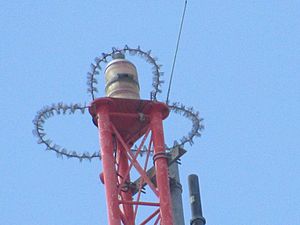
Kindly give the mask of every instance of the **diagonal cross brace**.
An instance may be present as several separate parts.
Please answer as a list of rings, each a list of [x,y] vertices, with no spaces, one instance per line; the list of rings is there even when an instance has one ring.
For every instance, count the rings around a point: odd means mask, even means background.
[[[127,152],[128,156],[128,158],[133,165],[136,169],[144,178],[146,182],[150,187],[157,197],[158,195],[158,191],[157,191],[155,186],[147,176],[146,173],[137,161],[135,157],[131,151],[130,148],[128,148],[127,144],[126,144],[121,136],[113,124],[112,127],[112,128],[116,136]]]
[[[169,166],[178,161],[182,155],[186,153],[186,150],[178,146],[174,148],[168,153],[169,158],[168,159],[168,164]],[[138,187],[144,188],[147,184],[148,183],[143,181],[142,176],[135,181],[133,183],[132,195],[135,195],[138,191]],[[156,185],[156,177],[155,168],[153,165],[146,173],[147,175],[154,185]],[[143,182],[143,184],[141,186],[141,182]]]

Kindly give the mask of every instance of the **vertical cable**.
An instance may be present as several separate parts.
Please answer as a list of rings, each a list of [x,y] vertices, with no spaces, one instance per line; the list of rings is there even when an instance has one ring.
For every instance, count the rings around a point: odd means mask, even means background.
[[[187,0],[185,0],[184,8],[182,16],[181,21],[178,37],[177,41],[176,48],[174,56],[172,68],[170,77],[168,89],[166,103],[170,102],[169,101],[169,97],[172,83],[174,70],[177,56],[178,49],[179,47],[180,39],[182,31],[184,19],[186,11],[187,4]]]

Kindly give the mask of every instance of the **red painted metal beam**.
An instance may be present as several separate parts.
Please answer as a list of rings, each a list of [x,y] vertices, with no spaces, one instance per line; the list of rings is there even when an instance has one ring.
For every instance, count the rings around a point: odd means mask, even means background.
[[[157,186],[159,194],[160,210],[161,215],[162,225],[173,225],[172,205],[171,201],[169,181],[168,174],[168,159],[166,155],[165,149],[164,136],[162,121],[162,109],[163,105],[158,103],[158,104],[154,105],[151,114],[151,126],[153,138],[154,150],[154,155],[156,175]]]
[[[120,183],[120,185],[118,189],[118,191],[120,191],[122,187],[126,181],[126,180],[129,175],[131,169],[134,164],[131,159],[131,162],[129,166],[127,166],[126,170],[125,170],[123,175],[123,179]],[[139,154],[142,149],[142,147],[150,131],[149,127],[148,130],[144,136],[142,141],[134,156],[134,160],[136,160]],[[128,163],[128,155],[126,153],[127,149],[131,150],[130,149],[129,147],[127,148],[123,148],[125,147],[121,144],[120,143],[120,148],[122,148],[123,153],[123,155],[124,153]],[[121,143],[123,143],[124,143],[123,139],[122,141],[118,141]],[[118,134],[117,136],[122,139]],[[114,127],[113,125],[113,129],[115,129]]]
[[[128,160],[126,152],[122,146],[123,145],[118,145],[117,161],[118,169],[119,180],[119,184],[124,183],[129,184],[130,182],[130,177],[127,171],[128,171],[129,167],[128,164]],[[122,210],[127,222],[126,225],[134,225],[134,216],[133,205],[123,204]],[[132,197],[132,193],[129,187],[127,189],[120,192],[121,197],[124,202],[130,202],[133,200]]]
[[[98,119],[99,137],[102,151],[101,153],[103,168],[104,182],[106,194],[106,199],[108,210],[107,209],[108,216],[108,220],[110,225],[121,225],[120,212],[118,199],[117,180],[117,176],[115,168],[115,160],[113,154],[114,154],[113,149],[113,142],[111,129],[111,125],[109,115],[109,111],[108,106],[104,106],[100,108],[97,115]]]
[[[144,171],[148,170],[147,169],[150,153],[151,148],[153,143],[152,136],[152,134],[150,140],[151,141],[149,141],[147,153],[144,165]],[[141,193],[143,186],[143,177],[142,179],[141,177],[142,181],[138,186],[137,189],[138,187],[138,194],[136,200],[139,201],[140,201],[141,194],[142,192]],[[136,205],[134,211],[134,216],[136,219],[136,217],[138,210],[139,205]]]
[[[140,225],[144,225],[148,223],[150,221],[158,214],[159,214],[160,210],[158,209],[153,213],[140,224]],[[171,223],[170,225],[172,225]]]
[[[130,148],[128,148],[127,144],[126,144],[117,130],[114,126],[112,126],[113,130],[115,133],[118,139],[126,150],[128,155],[128,158],[136,169],[138,171],[145,181],[156,195],[158,196],[158,192],[157,192],[156,188],[149,178],[146,173],[140,165],[136,159],[136,156],[138,155],[134,155],[131,151]]]

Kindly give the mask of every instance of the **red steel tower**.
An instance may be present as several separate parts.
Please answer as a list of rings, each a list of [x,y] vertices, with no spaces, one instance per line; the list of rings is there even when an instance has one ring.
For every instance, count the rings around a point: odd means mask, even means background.
[[[94,99],[89,108],[89,111],[93,118],[93,122],[99,128],[99,136],[101,148],[101,156],[103,168],[103,172],[100,177],[105,187],[108,218],[109,225],[135,225],[139,219],[139,224],[153,224],[172,225],[173,223],[169,181],[168,172],[168,158],[165,148],[163,124],[163,120],[169,115],[169,109],[167,105],[160,102],[148,100],[141,100],[139,96],[139,84],[136,69],[132,63],[125,59],[124,55],[119,52],[115,54],[114,58],[111,62],[107,64],[105,71],[106,85],[106,97]],[[144,202],[141,197],[143,194],[143,188],[147,185],[153,194],[147,193],[154,197]],[[151,154],[153,154],[154,171],[155,177],[151,176],[147,170]],[[140,175],[138,182],[133,182],[131,179],[133,173]],[[132,147],[136,142],[139,146],[132,152]],[[142,152],[146,155],[142,160],[138,157]],[[137,213],[148,207],[141,213]]]
[[[108,225],[125,225],[148,224],[179,225],[184,224],[181,195],[182,187],[179,180],[177,162],[186,151],[182,147],[187,143],[193,144],[193,138],[201,135],[200,132],[203,128],[198,112],[179,103],[166,104],[156,101],[156,94],[160,91],[161,77],[160,65],[156,63],[156,58],[151,56],[151,51],[145,52],[139,48],[130,48],[126,45],[123,49],[112,48],[112,53],[102,53],[102,58],[95,57],[96,64],[91,64],[91,70],[88,74],[88,91],[91,95],[93,100],[89,107],[79,104],[65,104],[61,102],[50,106],[46,106],[38,112],[33,122],[35,127],[33,133],[37,136],[39,144],[44,144],[47,150],[55,152],[58,157],[76,158],[81,161],[101,157],[103,166],[103,173],[100,174],[100,178],[105,187],[108,218]],[[44,127],[45,121],[55,115],[73,114],[76,110],[84,113],[87,107],[94,123],[98,127],[101,151],[95,153],[70,151],[53,142],[48,136]],[[191,120],[192,128],[188,135],[182,137],[179,143],[175,140],[173,147],[166,149],[164,139],[163,120],[168,117],[170,110]],[[126,53],[139,56],[152,66],[152,83],[151,100],[140,99],[140,89],[137,71],[134,64],[124,58]],[[105,66],[105,84],[106,97],[95,98],[97,80],[95,76],[100,73],[101,69],[100,63],[107,63],[109,59],[113,59]],[[204,224],[200,202],[196,189],[192,188],[192,198],[199,199],[197,204],[193,201],[193,223],[200,220]],[[199,183],[192,179],[191,184]]]

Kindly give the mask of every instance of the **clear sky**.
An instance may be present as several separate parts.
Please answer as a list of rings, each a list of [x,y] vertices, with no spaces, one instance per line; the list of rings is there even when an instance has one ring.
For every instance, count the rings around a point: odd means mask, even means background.
[[[300,63],[300,1],[189,1],[174,77],[170,100],[194,107],[204,119],[205,129],[202,137],[196,140],[193,146],[185,146],[188,152],[183,158],[180,170],[184,191],[185,221],[189,225],[190,213],[188,201],[187,174],[197,173],[201,180],[203,212],[208,225],[300,225]],[[95,57],[116,47],[122,47],[126,44],[132,47],[140,45],[143,49],[152,51],[162,65],[166,81],[169,77],[184,1],[28,1],[0,1],[0,104],[0,144],[1,148],[0,165],[0,225],[52,225],[65,224],[84,225],[88,224],[101,225],[106,224],[104,190],[98,176],[102,166],[100,161],[82,162],[72,159],[57,159],[54,153],[44,151],[44,146],[37,144],[32,132],[33,126],[32,121],[37,111],[44,106],[62,101],[68,103],[91,102],[86,90],[86,74]],[[94,152],[98,150],[97,130],[92,124],[89,114],[59,117],[48,120],[46,126],[48,134],[60,144],[68,148]],[[168,143],[181,136],[190,129],[190,122],[171,115],[165,126],[166,139]],[[151,73],[149,65],[141,62],[139,70],[143,98],[148,98],[151,85]],[[165,101],[167,85],[159,99]],[[104,87],[103,80],[98,86],[100,90]]]

